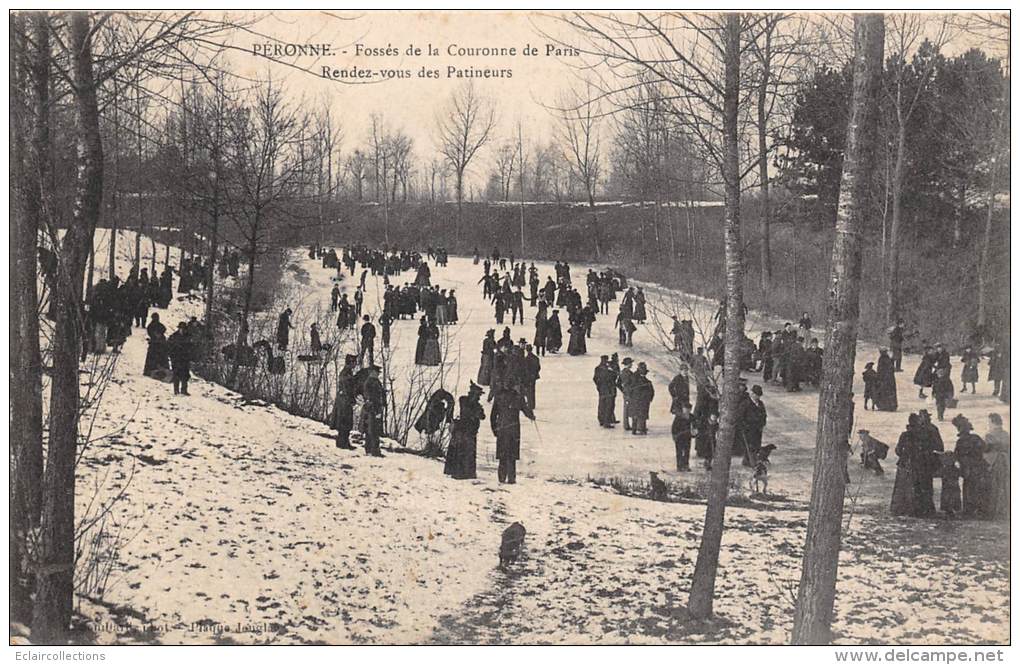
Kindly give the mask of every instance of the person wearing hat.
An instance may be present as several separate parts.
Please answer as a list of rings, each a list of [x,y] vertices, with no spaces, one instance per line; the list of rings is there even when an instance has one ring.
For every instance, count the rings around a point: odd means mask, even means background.
[[[289,344],[289,331],[294,328],[291,322],[292,310],[288,307],[279,315],[276,337],[278,350],[286,351]]]
[[[631,367],[633,360],[629,357],[625,357],[622,362],[622,367],[617,380],[617,386],[622,394],[623,402],[623,428],[627,431],[631,430],[632,425],[631,408],[631,397],[635,374]]]
[[[671,409],[675,415],[671,428],[671,434],[674,441],[677,471],[690,471],[690,447],[693,434],[691,406],[687,400],[674,403]]]
[[[925,344],[924,351],[921,360],[913,378],[913,384],[919,387],[918,396],[919,399],[926,399],[925,388],[929,388],[933,385],[934,371],[934,364],[936,356],[935,350],[931,345]]]
[[[355,397],[354,376],[355,369],[359,363],[356,355],[346,354],[344,366],[338,376],[336,394],[333,413],[333,428],[337,430],[336,442],[335,444],[338,449],[354,449],[350,442],[350,434],[354,424],[353,409]]]
[[[901,319],[897,319],[895,324],[888,329],[889,344],[895,372],[902,372],[902,358],[905,333],[904,323]]]
[[[359,362],[367,356],[369,365],[374,364],[374,342],[376,335],[376,328],[371,322],[370,316],[366,314],[362,317],[364,322],[361,328],[361,341],[359,355]]]
[[[873,410],[877,408],[875,401],[875,397],[877,389],[878,377],[877,373],[874,369],[874,362],[868,361],[865,366],[865,370],[862,373],[862,379],[864,383],[864,409],[868,411],[868,405],[870,400]]]
[[[498,461],[498,479],[500,483],[514,484],[516,480],[516,464],[520,456],[520,415],[522,411],[526,417],[534,421],[535,416],[513,384],[505,384],[495,389],[496,395],[493,402],[490,424],[493,433],[496,437],[496,454]]]
[[[632,435],[647,435],[647,420],[649,416],[650,405],[654,397],[654,386],[647,376],[648,369],[644,362],[640,362],[634,375],[631,400],[632,430]]]
[[[599,364],[594,370],[593,379],[598,395],[597,419],[600,426],[606,428],[614,428],[613,417],[617,387],[616,383],[617,379],[616,374],[610,366],[608,355],[602,355]]]
[[[459,397],[459,417],[454,420],[443,472],[455,479],[476,479],[477,436],[481,420],[485,420],[485,413],[480,401],[484,391],[480,386],[471,381],[467,395]]]
[[[380,439],[382,432],[382,415],[385,402],[385,393],[379,378],[380,367],[373,364],[366,367],[367,373],[361,391],[364,398],[364,404],[362,410],[362,433],[364,437],[366,454],[378,457],[383,457],[380,448]]]
[[[984,456],[986,444],[973,430],[972,422],[960,413],[951,420],[958,432],[955,453],[963,480],[961,514],[965,517],[984,517],[987,513],[989,477],[988,466]]]
[[[167,340],[167,349],[172,368],[172,378],[174,394],[189,395],[188,384],[190,377],[190,365],[192,358],[192,343],[187,331],[187,324],[183,321],[178,323],[177,329]]]
[[[767,410],[761,398],[763,391],[760,385],[753,385],[749,393],[741,401],[738,412],[738,450],[733,452],[744,455],[743,464],[749,467],[753,466],[757,460],[758,452],[762,446],[763,431],[767,421]]]
[[[898,406],[894,364],[886,348],[881,347],[876,369],[877,380],[873,397],[873,403],[879,410],[888,411],[896,411]]]

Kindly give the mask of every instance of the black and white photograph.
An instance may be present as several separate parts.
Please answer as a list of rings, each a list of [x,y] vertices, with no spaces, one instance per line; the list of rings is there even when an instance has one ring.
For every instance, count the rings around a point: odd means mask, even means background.
[[[1010,291],[1011,93],[1009,9],[850,6],[834,11],[774,8],[312,9],[9,9],[9,647],[11,659],[113,660],[137,647],[211,646],[707,646],[719,657],[929,662],[951,647],[961,662],[1008,661],[1011,636]],[[337,663],[350,649],[282,653]],[[636,650],[578,657],[659,659],[659,652]],[[445,648],[404,654],[446,661]],[[254,650],[225,649],[226,659],[253,658]],[[732,648],[822,645],[827,650]],[[172,655],[213,662],[199,650]]]

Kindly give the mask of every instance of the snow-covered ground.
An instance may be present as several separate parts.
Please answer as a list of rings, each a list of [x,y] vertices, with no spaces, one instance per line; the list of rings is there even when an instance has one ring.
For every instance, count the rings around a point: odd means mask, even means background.
[[[635,333],[633,348],[620,347],[613,324],[619,300],[611,304],[611,314],[598,317],[585,356],[545,355],[536,393],[538,423],[522,427],[522,458],[517,471],[534,477],[575,478],[647,477],[651,470],[685,483],[698,483],[708,473],[675,474],[675,453],[669,429],[672,421],[667,387],[675,372],[675,360],[665,349],[659,329],[669,330],[673,311],[695,320],[695,328],[710,336],[717,303],[643,282],[631,281],[643,287],[649,300],[650,320]],[[768,413],[766,441],[777,445],[770,474],[770,492],[805,501],[810,492],[819,391],[806,385],[802,393],[788,393],[780,386],[764,385]],[[448,350],[446,388],[458,395],[466,392],[468,381],[477,378],[482,338],[491,327],[502,333],[478,283],[483,269],[467,258],[451,257],[447,267],[432,267],[432,284],[456,290],[461,323],[443,329]],[[591,376],[601,354],[615,353],[646,363],[657,394],[651,406],[648,436],[635,437],[620,427],[606,431],[596,421],[597,396]],[[912,379],[920,357],[907,354],[897,378],[900,411],[894,413],[863,410],[861,377],[865,362],[878,360],[878,345],[860,343],[855,374],[857,402],[854,431],[867,428],[873,436],[894,446],[910,412],[926,407],[935,416],[934,400],[920,400]],[[273,316],[290,305],[298,318],[309,312],[320,312],[319,329],[329,330],[335,326],[329,311],[329,296],[336,274],[300,250],[292,250]],[[885,506],[890,499],[896,460],[891,453],[884,477],[866,473],[857,464],[851,465],[852,490],[862,508]],[[1009,408],[991,395],[991,383],[980,382],[978,395],[960,394],[959,406],[983,435],[989,412],[999,412],[1009,430]],[[394,373],[404,373],[412,366],[418,323],[414,319],[395,322],[391,350]],[[479,462],[488,472],[495,473],[495,438],[485,426],[479,436]],[[377,320],[382,301],[383,281],[368,275],[365,311]],[[747,333],[756,341],[762,329],[778,330],[784,322],[751,314]],[[525,324],[509,325],[514,339],[534,339],[534,308],[525,307]],[[957,437],[949,421],[958,410],[949,410],[939,429],[950,448]],[[572,266],[573,283],[583,288],[587,266]],[[360,267],[353,279],[346,275],[339,285],[352,298]],[[553,273],[552,263],[536,262],[542,284]],[[415,279],[411,271],[390,279],[396,286]],[[747,471],[734,466],[740,487],[747,487]],[[750,386],[760,382],[760,374],[746,374]],[[560,311],[561,321],[566,331],[566,311]],[[618,398],[617,415],[622,412],[622,398]],[[823,330],[813,332],[824,343]],[[981,375],[984,379],[988,368],[982,364]],[[296,335],[307,337],[307,331],[296,331]]]
[[[597,321],[588,357],[545,356],[537,393],[539,424],[523,428],[521,476],[517,486],[499,486],[493,468],[494,439],[484,422],[479,439],[479,480],[455,481],[443,476],[441,464],[412,455],[391,454],[381,460],[334,448],[329,428],[269,406],[247,403],[221,386],[194,379],[190,397],[173,397],[170,386],[142,376],[144,334],[137,330],[125,345],[94,433],[108,436],[89,447],[79,468],[80,511],[92,496],[121,496],[110,516],[130,537],[101,603],[81,598],[81,609],[104,643],[688,643],[781,643],[788,640],[806,518],[816,397],[767,391],[770,440],[779,443],[770,490],[795,500],[777,501],[772,509],[730,508],[715,602],[718,620],[707,626],[686,622],[683,609],[698,545],[704,506],[629,498],[584,480],[589,475],[647,477],[648,471],[673,468],[666,384],[671,377],[667,356],[643,329],[627,354],[648,362],[657,391],[648,438],[597,428],[591,373],[599,354],[617,350],[609,316]],[[840,642],[953,643],[1003,642],[1009,640],[1009,531],[1004,524],[892,518],[875,509],[855,516],[843,541],[835,627]],[[449,267],[433,269],[433,282],[457,289],[462,323],[449,332],[459,368],[449,372],[447,387],[458,395],[477,371],[481,338],[494,321],[475,284],[481,270],[466,259],[451,258]],[[332,273],[295,249],[280,299],[327,311]],[[858,411],[858,424],[892,442],[917,394],[906,387],[917,359],[910,358],[900,379],[901,416]],[[513,520],[527,526],[526,557],[507,574],[496,569],[500,533]],[[417,323],[405,320],[393,326],[395,363],[406,362],[413,353]],[[179,296],[161,316],[169,327],[202,308],[199,300]],[[870,479],[861,487],[876,504],[887,501],[894,469],[890,460],[886,478]],[[997,405],[989,397],[963,398],[960,407],[977,422]],[[513,338],[532,337],[530,308],[525,326],[513,326]],[[122,233],[123,256],[134,244]]]

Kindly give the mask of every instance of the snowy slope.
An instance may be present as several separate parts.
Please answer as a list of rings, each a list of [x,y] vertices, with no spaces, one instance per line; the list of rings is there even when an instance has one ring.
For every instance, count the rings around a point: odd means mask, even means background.
[[[673,643],[692,642],[780,643],[787,640],[806,514],[803,510],[729,509],[716,607],[721,620],[705,627],[684,622],[683,611],[705,507],[651,502],[580,483],[549,482],[549,476],[632,473],[670,467],[663,371],[657,367],[656,436],[635,440],[595,427],[590,358],[546,357],[538,395],[540,424],[524,431],[524,476],[516,487],[499,486],[487,465],[494,443],[482,423],[479,481],[453,481],[442,475],[441,464],[414,456],[392,454],[381,460],[335,449],[326,426],[289,415],[273,407],[244,403],[227,389],[195,379],[191,397],[173,397],[170,386],[141,376],[145,350],[143,335],[137,330],[126,344],[95,429],[106,437],[88,448],[79,467],[80,511],[85,511],[93,487],[100,498],[124,494],[110,515],[133,539],[122,551],[102,604],[81,598],[81,608],[105,643],[356,643],[483,642]],[[845,642],[1000,642],[1008,640],[1008,546],[1003,525],[896,519],[856,516],[846,539],[837,605],[837,632]],[[464,370],[450,377],[462,390],[478,367],[477,346],[492,317],[470,305],[477,270],[467,261],[452,258],[450,268],[434,271],[438,282],[457,285],[466,322],[457,334]],[[526,556],[508,575],[495,570],[500,532],[516,519],[527,527]],[[169,325],[201,308],[198,299],[177,299],[163,315]],[[308,265],[309,289],[328,299],[329,272]],[[607,321],[599,321],[591,355],[614,346]],[[408,321],[395,327],[403,351],[412,354],[415,325]],[[513,335],[531,334],[527,324]]]

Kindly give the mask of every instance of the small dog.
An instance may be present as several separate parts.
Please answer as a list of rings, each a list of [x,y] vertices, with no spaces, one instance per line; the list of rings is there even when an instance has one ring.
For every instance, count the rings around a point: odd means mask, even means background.
[[[762,447],[757,453],[754,468],[753,475],[750,481],[750,488],[753,493],[760,493],[765,494],[768,490],[768,468],[770,465],[769,457],[772,451],[776,449],[776,445],[769,444]]]
[[[515,522],[503,531],[499,552],[499,569],[505,571],[508,566],[516,562],[523,548],[523,543],[526,533],[525,527],[519,522]]]
[[[654,472],[650,472],[650,482],[651,494],[650,498],[655,501],[665,501],[668,495],[667,484]]]

